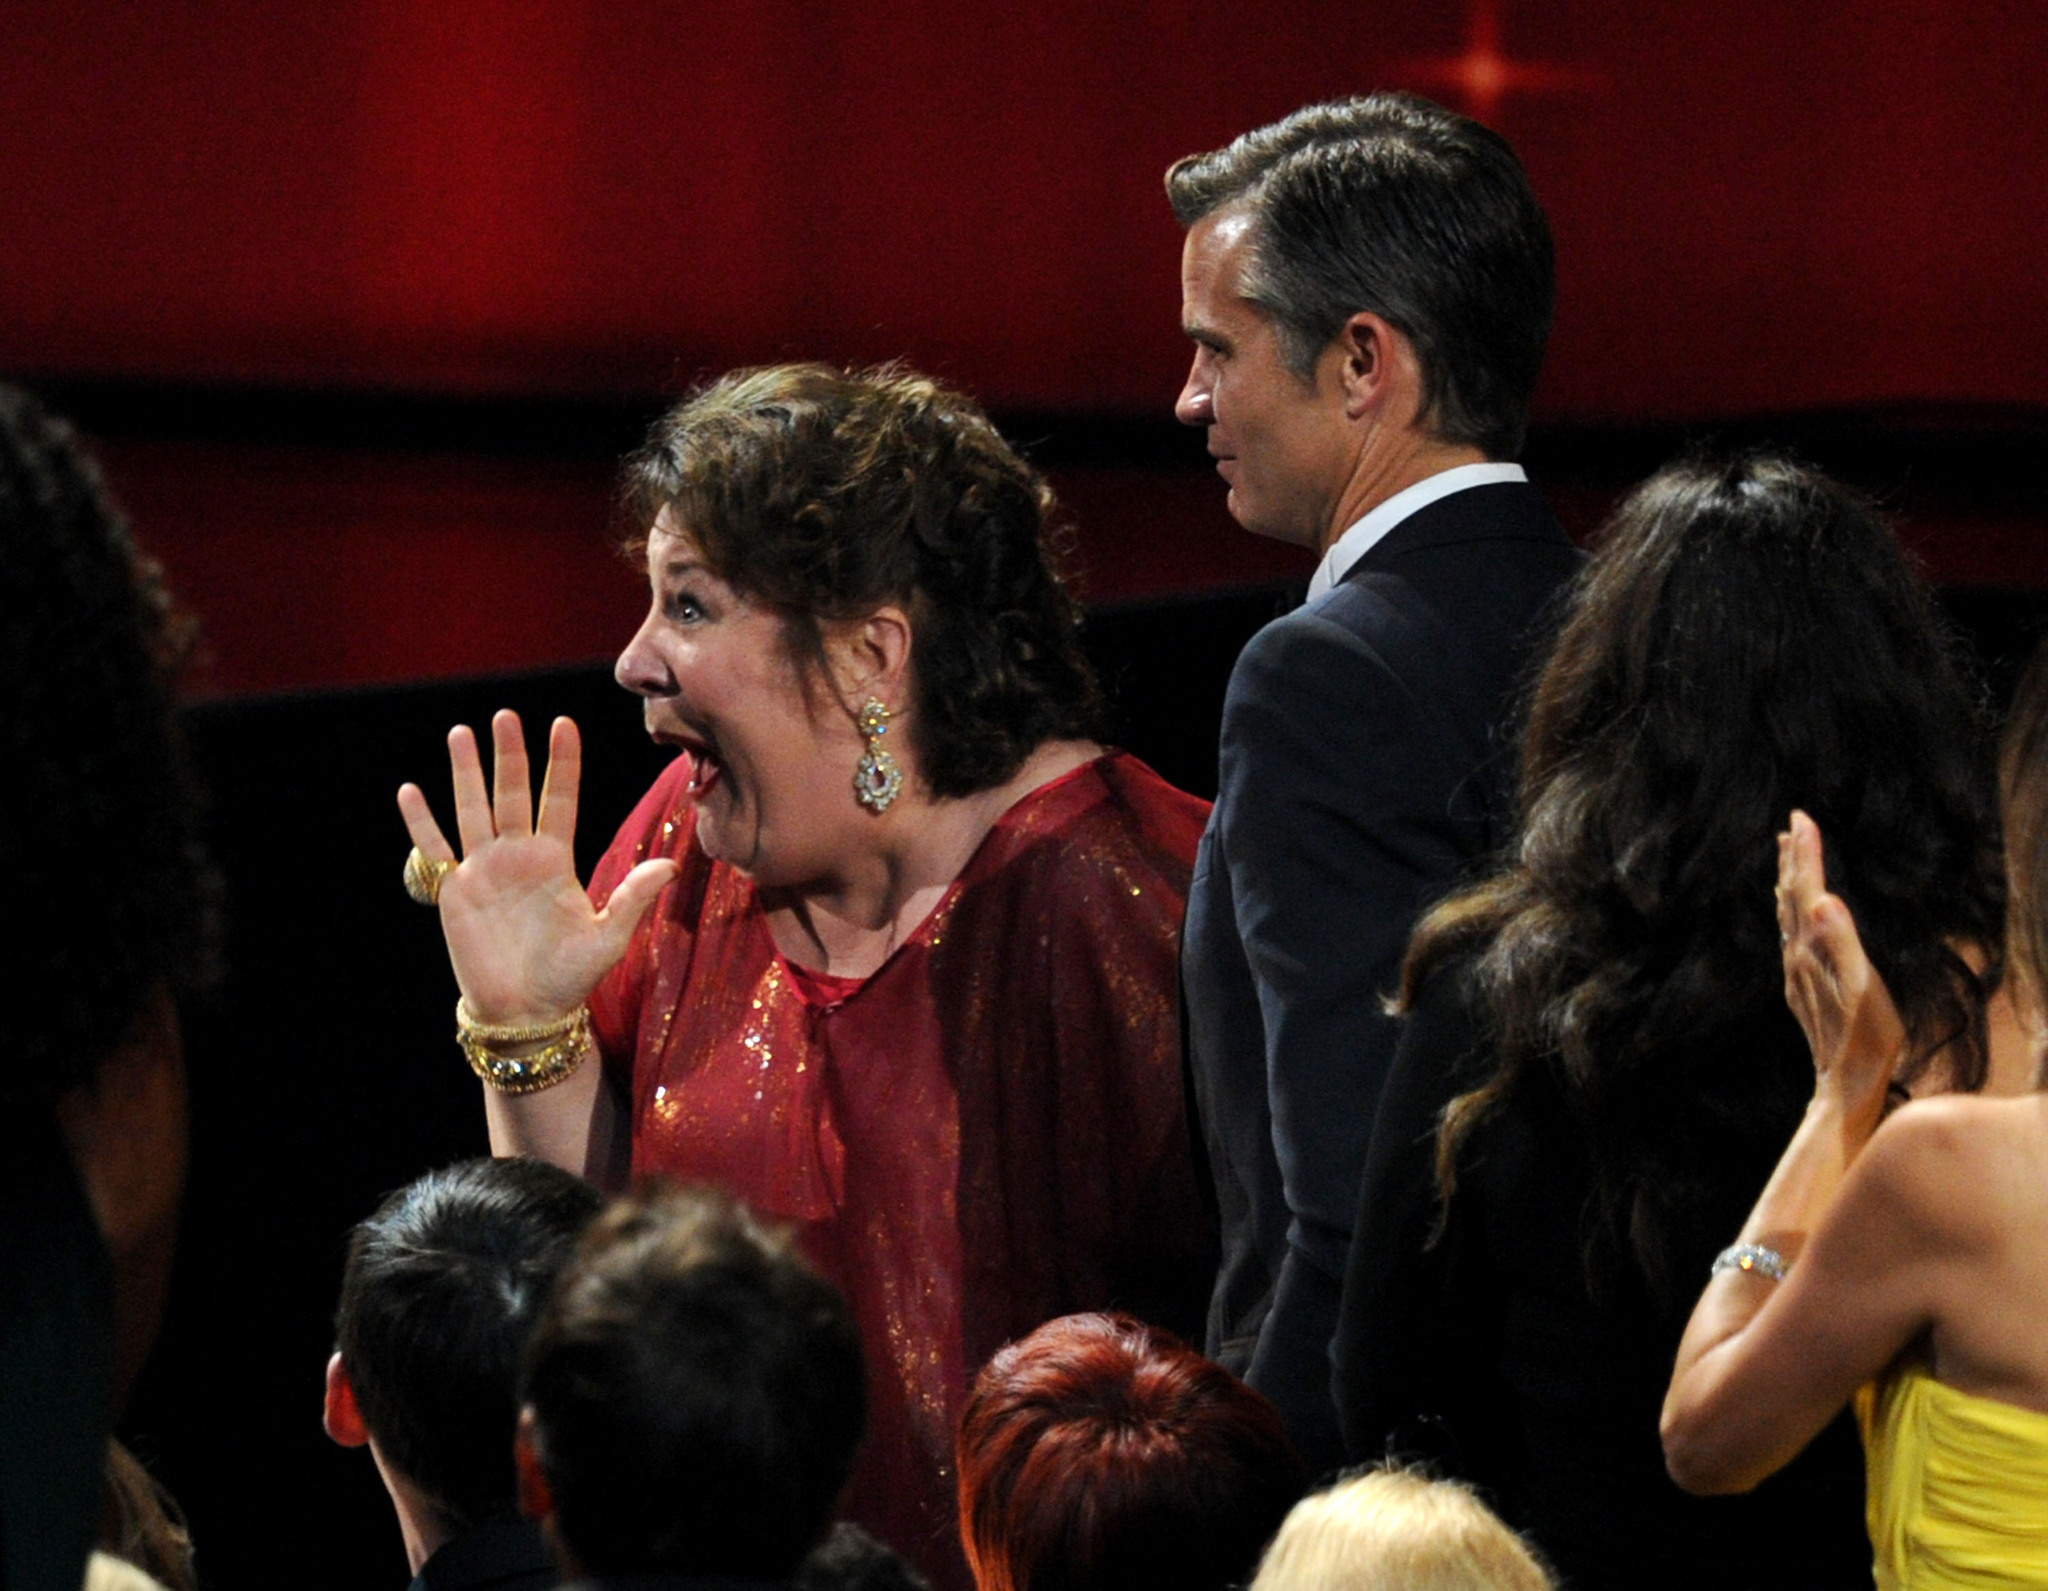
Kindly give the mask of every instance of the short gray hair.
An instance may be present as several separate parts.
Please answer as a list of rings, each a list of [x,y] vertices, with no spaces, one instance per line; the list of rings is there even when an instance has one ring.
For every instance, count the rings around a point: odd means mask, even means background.
[[[1166,174],[1167,197],[1183,227],[1235,205],[1253,218],[1253,253],[1243,286],[1248,299],[1274,318],[1289,366],[1305,377],[1353,313],[1376,313],[1409,338],[1422,365],[1425,421],[1444,440],[1475,444],[1492,457],[1513,457],[1520,449],[1552,319],[1555,256],[1547,220],[1511,147],[1492,130],[1414,95],[1385,93],[1313,105],[1237,138],[1223,149],[1181,159]]]

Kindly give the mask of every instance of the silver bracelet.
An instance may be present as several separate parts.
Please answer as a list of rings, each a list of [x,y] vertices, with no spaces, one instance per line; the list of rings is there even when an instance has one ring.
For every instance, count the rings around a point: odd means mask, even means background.
[[[1729,1271],[1739,1271],[1760,1276],[1775,1282],[1783,1280],[1788,1272],[1787,1263],[1777,1251],[1766,1246],[1754,1244],[1736,1244],[1725,1249],[1711,1262],[1710,1277]]]

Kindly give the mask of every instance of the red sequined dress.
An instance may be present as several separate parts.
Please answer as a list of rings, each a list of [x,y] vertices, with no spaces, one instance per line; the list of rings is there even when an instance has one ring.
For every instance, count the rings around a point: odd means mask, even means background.
[[[955,1422],[971,1375],[996,1348],[1055,1315],[1113,1306],[1197,1335],[1214,1266],[1214,1233],[1195,1184],[1179,1054],[1177,947],[1186,894],[1206,808],[1124,753],[1110,753],[1023,797],[1000,818],[938,906],[875,973],[858,981],[797,969],[778,953],[751,881],[696,847],[684,758],[665,773],[627,821],[591,881],[600,903],[637,861],[669,855],[682,867],[590,1003],[607,1071],[630,1107],[633,1170],[719,1184],[798,1231],[805,1254],[846,1292],[867,1344],[871,1427],[843,1510],[947,1587],[969,1584],[958,1544],[952,1451]]]

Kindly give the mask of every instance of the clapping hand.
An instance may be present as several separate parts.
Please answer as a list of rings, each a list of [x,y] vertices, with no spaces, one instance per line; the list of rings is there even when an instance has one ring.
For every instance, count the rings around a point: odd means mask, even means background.
[[[1849,909],[1840,898],[1827,892],[1821,832],[1807,813],[1793,811],[1788,831],[1778,837],[1777,915],[1781,934],[1785,996],[1808,1039],[1816,1074],[1816,1098],[1832,1098],[1849,1118],[1875,1127],[1906,1046],[1907,1034],[1886,986],[1866,955]]]
[[[438,904],[456,978],[472,1017],[487,1023],[547,1022],[582,1006],[602,976],[623,956],[633,930],[677,868],[667,859],[642,862],[622,879],[602,912],[594,908],[576,876],[573,848],[580,776],[580,736],[572,720],[557,717],[551,728],[548,766],[536,821],[522,727],[517,714],[502,710],[493,717],[494,776],[487,789],[474,734],[459,725],[448,736],[461,861],[441,883]],[[398,805],[414,844],[431,863],[456,860],[419,786],[407,782],[398,793]]]

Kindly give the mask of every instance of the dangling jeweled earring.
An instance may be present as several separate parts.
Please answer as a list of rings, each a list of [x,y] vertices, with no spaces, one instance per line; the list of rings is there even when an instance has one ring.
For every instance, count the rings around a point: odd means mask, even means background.
[[[859,728],[868,745],[856,768],[853,781],[856,798],[863,807],[878,815],[886,811],[901,792],[903,773],[894,757],[880,745],[892,713],[879,699],[870,697],[863,705],[858,716]]]

